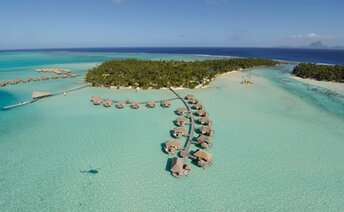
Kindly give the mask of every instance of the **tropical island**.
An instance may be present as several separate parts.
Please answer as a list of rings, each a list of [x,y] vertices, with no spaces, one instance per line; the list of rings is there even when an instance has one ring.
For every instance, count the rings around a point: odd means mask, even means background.
[[[107,61],[88,71],[86,78],[87,83],[93,86],[100,87],[114,87],[118,88],[125,87],[139,88],[146,89],[151,88],[155,89],[171,87],[196,88],[208,85],[214,77],[220,74],[237,70],[261,66],[275,66],[280,62],[268,59],[248,58],[228,58],[226,59],[218,59],[198,61],[165,61],[161,60],[159,61],[139,60],[135,59],[115,60]]]
[[[292,74],[302,78],[309,78],[314,79],[320,81],[331,81],[343,83],[344,81],[344,66],[334,65],[322,65],[311,63],[301,63],[294,68]]]

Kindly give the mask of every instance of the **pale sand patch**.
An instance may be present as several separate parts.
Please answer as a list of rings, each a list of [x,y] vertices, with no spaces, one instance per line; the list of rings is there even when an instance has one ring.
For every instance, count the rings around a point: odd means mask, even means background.
[[[292,75],[291,74],[291,78],[297,80],[301,81],[308,84],[317,86],[321,87],[337,92],[341,94],[344,94],[344,83],[333,82],[323,81],[319,81],[312,79],[306,79],[302,78]]]

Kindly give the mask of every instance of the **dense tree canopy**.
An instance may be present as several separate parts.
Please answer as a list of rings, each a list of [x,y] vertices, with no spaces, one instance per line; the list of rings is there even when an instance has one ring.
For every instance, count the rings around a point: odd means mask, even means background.
[[[314,79],[319,80],[329,81],[344,82],[344,66],[340,66],[336,65],[337,66],[323,65],[319,65],[311,63],[301,63],[295,67],[292,73],[297,76],[303,78],[310,78]]]
[[[246,58],[235,58],[231,59],[219,59],[189,62],[181,61],[154,61],[130,59],[122,60],[114,60],[105,62],[89,71],[86,76],[86,81],[94,86],[100,86],[109,87],[113,86],[120,87],[140,87],[144,89],[151,87],[156,89],[164,87],[179,87],[194,88],[198,85],[206,85],[218,74],[224,73],[242,68],[243,69],[258,66],[272,66],[279,63],[275,61],[266,59]]]

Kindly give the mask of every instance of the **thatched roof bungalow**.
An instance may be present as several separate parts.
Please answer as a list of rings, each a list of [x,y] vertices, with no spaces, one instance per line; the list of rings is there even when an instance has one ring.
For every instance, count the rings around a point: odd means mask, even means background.
[[[138,102],[134,102],[131,104],[131,108],[134,109],[139,109],[140,108],[140,104]]]
[[[200,102],[196,99],[194,98],[192,99],[191,99],[187,102],[190,104],[196,104]]]
[[[194,95],[190,94],[188,94],[183,98],[186,100],[190,100],[195,98]]]
[[[147,108],[155,108],[156,104],[154,101],[149,101],[146,105]]]
[[[197,151],[193,153],[194,158],[197,160],[197,164],[201,167],[205,167],[211,165],[212,161],[212,156],[211,154],[206,152],[199,149]]]
[[[119,103],[116,103],[116,108],[121,109],[123,109],[125,107],[125,103],[121,102],[117,102]]]
[[[182,127],[177,127],[179,128],[174,128],[173,131],[173,136],[176,138],[181,138],[182,136],[186,136],[187,134],[186,129]]]
[[[187,122],[187,119],[184,117],[178,117],[175,122],[176,125],[180,127],[184,126]]]
[[[34,91],[32,94],[32,98],[34,99],[38,99],[50,96],[51,94],[48,92],[38,92]]]
[[[58,76],[57,75],[53,75],[52,74],[51,79],[58,79]]]
[[[188,111],[185,107],[181,107],[179,108],[175,111],[177,115],[185,115]]]
[[[164,145],[164,149],[166,152],[167,153],[171,155],[175,154],[175,152],[181,148],[181,142],[178,140],[170,140],[166,141]]]
[[[199,128],[199,131],[204,135],[213,136],[215,133],[214,129],[213,129],[209,126],[203,126]]]
[[[200,103],[195,103],[197,104],[193,105],[193,109],[199,110],[203,109],[203,105]]]
[[[208,113],[203,109],[196,111],[196,114],[199,116],[203,117],[207,117],[208,115]]]
[[[113,103],[114,102],[110,99],[107,99],[103,101],[103,106],[106,107],[111,107]]]
[[[209,136],[201,135],[197,138],[196,142],[200,147],[204,148],[208,148],[213,146],[213,145]]]
[[[163,100],[161,103],[161,106],[164,108],[169,108],[171,106],[171,102],[167,100]]]
[[[208,126],[212,125],[212,121],[208,118],[206,117],[202,117],[198,119],[198,123],[204,125],[210,125]]]
[[[77,77],[79,75],[75,74],[72,74],[69,76],[73,77]]]
[[[173,159],[172,157],[171,170],[171,174],[175,177],[186,176],[190,173],[189,172],[191,169],[189,165],[185,163],[185,160],[183,158],[175,157]]]
[[[92,96],[91,99],[91,103],[92,101],[94,105],[99,105],[104,101],[98,96]]]

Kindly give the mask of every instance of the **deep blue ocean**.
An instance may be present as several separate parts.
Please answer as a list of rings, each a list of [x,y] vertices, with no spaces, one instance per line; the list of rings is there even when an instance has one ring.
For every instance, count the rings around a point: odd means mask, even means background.
[[[161,53],[184,54],[196,54],[213,55],[224,56],[247,57],[267,58],[279,60],[293,61],[298,62],[303,62],[324,63],[329,64],[344,65],[344,50],[340,49],[311,49],[271,48],[237,48],[197,47],[158,47],[154,48],[148,47],[146,48],[79,48],[57,49],[38,49],[32,51],[57,51],[80,52],[102,52],[131,53]],[[19,49],[14,51],[20,51]]]

